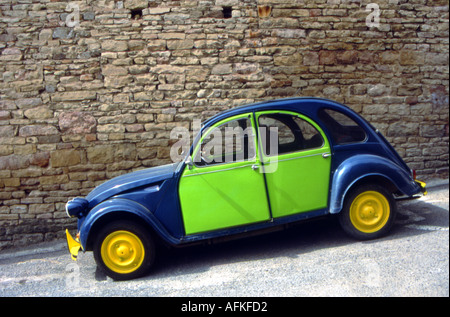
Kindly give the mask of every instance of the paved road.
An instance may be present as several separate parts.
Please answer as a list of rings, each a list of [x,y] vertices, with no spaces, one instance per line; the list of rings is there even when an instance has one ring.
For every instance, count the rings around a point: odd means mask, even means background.
[[[333,218],[302,224],[288,230],[257,237],[210,246],[200,246],[168,251],[160,255],[158,264],[152,274],[133,281],[115,282],[97,270],[91,253],[80,254],[78,262],[71,261],[65,248],[65,242],[59,241],[26,248],[0,252],[0,296],[172,296],[256,296],[449,296],[449,194],[448,181],[436,181],[431,183],[429,195],[419,200],[403,202],[399,204],[399,216],[391,234],[387,237],[375,241],[363,242],[355,241],[347,237]]]

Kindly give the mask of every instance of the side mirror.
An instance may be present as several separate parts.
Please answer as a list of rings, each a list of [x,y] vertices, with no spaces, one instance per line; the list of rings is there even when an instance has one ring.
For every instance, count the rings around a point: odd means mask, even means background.
[[[194,165],[193,161],[191,156],[188,156],[185,162],[189,169],[192,169]]]

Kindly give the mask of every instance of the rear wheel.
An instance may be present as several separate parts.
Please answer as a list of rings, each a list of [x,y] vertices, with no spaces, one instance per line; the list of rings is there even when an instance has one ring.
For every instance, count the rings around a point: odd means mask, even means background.
[[[359,187],[352,191],[346,199],[344,204],[344,208],[341,212],[339,218],[340,223],[345,232],[356,239],[365,240],[378,238],[388,233],[394,223],[396,215],[396,204],[391,193],[383,187],[378,185],[365,185]]]
[[[155,254],[155,246],[148,231],[141,226],[133,222],[123,221],[125,222],[114,222],[107,225],[98,233],[93,250],[95,259],[97,264],[107,275],[116,280],[123,280],[136,278],[148,272],[154,262]]]

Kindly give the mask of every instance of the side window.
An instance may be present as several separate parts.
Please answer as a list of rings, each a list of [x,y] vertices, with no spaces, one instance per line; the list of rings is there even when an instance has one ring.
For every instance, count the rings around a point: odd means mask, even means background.
[[[319,117],[323,122],[327,128],[330,132],[333,139],[336,144],[340,144],[357,143],[365,141],[367,136],[363,128],[356,123],[353,119],[342,113],[334,110],[328,109],[321,109],[319,112]]]
[[[254,142],[254,137],[251,122],[249,118],[241,118],[229,121],[213,128],[214,129],[209,130],[203,139],[199,151],[195,154],[194,162],[196,166],[208,166],[216,164],[229,163],[250,160],[256,158],[256,152]]]
[[[264,154],[267,156],[295,152],[322,147],[324,143],[323,139],[320,133],[313,125],[297,116],[279,113],[261,115],[258,120],[259,128]],[[277,137],[275,137],[270,133],[277,133]]]

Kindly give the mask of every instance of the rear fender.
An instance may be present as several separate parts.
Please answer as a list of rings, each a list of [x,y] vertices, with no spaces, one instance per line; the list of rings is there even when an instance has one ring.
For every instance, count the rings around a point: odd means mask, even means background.
[[[169,243],[176,244],[178,241],[169,234],[154,215],[146,208],[142,205],[134,201],[120,198],[112,198],[114,199],[107,200],[101,203],[92,209],[86,217],[80,228],[80,242],[84,251],[88,245],[89,239],[93,237],[92,229],[98,224],[107,217],[116,214],[118,219],[130,216],[142,220],[144,223],[152,228],[154,232]],[[119,215],[120,212],[123,215]]]
[[[379,156],[366,154],[368,155],[361,155],[350,158],[341,163],[334,173],[332,183],[332,191],[330,197],[330,213],[333,214],[339,213],[342,209],[346,195],[355,184],[367,178],[372,177],[381,178],[391,183],[401,194],[408,196],[412,196],[420,192],[420,188],[415,182],[410,174],[406,172],[404,168],[398,166],[398,165],[387,159]]]

